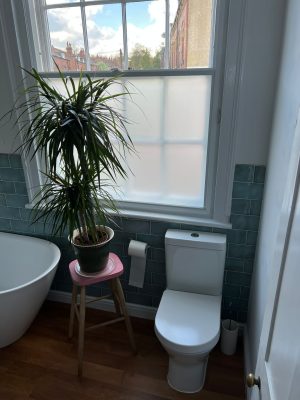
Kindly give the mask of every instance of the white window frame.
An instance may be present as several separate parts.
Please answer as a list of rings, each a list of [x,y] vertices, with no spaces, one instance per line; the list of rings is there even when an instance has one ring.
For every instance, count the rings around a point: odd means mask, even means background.
[[[207,157],[205,203],[205,207],[201,209],[192,209],[183,207],[148,205],[133,203],[120,202],[121,213],[125,215],[146,218],[220,227],[230,227],[229,221],[234,165],[235,133],[235,117],[237,104],[238,84],[242,37],[242,29],[246,2],[238,0],[221,0],[218,6],[219,13],[216,17],[216,45],[214,51],[215,65],[219,65],[216,72],[214,68],[179,70],[133,71],[125,71],[125,77],[136,76],[163,75],[187,75],[191,73],[200,75],[207,74],[214,75],[211,96],[214,100],[211,107],[209,140]],[[29,68],[33,66],[38,67],[34,52],[29,44],[31,39],[40,50],[40,44],[46,38],[36,38],[31,29],[30,14],[31,1],[22,0],[22,1],[11,0],[12,17],[13,27],[17,30],[16,34],[19,39],[17,45],[17,50],[20,60],[19,65]],[[37,170],[40,165],[40,161],[34,159],[31,165],[27,162],[25,173],[28,187],[37,187],[31,183],[41,182],[41,178]],[[4,34],[9,38],[10,22],[6,19],[4,23]],[[12,68],[11,78],[12,86],[18,81],[16,77],[16,68]],[[119,2],[118,0],[103,0],[101,4]],[[108,76],[112,74],[111,73],[92,73],[97,76]],[[58,75],[54,72],[43,75],[54,78]],[[30,190],[29,195],[31,202],[34,195],[34,190]],[[88,4],[100,4],[101,1],[93,1]],[[27,46],[24,46],[24,37],[27,38]]]

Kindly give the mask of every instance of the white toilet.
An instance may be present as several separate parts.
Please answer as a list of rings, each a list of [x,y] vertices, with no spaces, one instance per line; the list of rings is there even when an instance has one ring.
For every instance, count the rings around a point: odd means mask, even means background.
[[[167,379],[170,386],[179,392],[192,393],[200,391],[204,384],[209,353],[217,343],[220,335],[220,320],[223,278],[225,261],[226,245],[226,236],[221,234],[174,230],[168,230],[165,237],[167,288],[164,292],[155,319],[155,331],[159,340],[169,355],[169,367]]]

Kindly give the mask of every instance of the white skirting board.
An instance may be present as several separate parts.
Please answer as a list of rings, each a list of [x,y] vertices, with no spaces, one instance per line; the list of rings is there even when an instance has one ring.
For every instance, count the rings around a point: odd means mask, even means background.
[[[147,319],[154,320],[158,308],[136,304],[130,303],[126,303],[128,312],[130,316]],[[72,294],[68,292],[52,290],[51,289],[47,297],[47,300],[65,303],[71,304]],[[94,302],[87,305],[88,307],[101,310],[113,312],[115,311],[113,300],[105,299],[98,302]],[[96,298],[91,296],[86,296],[86,301],[94,300]]]

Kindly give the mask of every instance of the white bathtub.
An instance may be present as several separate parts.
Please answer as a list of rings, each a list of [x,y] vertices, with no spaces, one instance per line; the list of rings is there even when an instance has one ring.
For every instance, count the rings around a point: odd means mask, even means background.
[[[56,245],[48,241],[36,238],[0,232],[0,348],[8,345],[19,339],[27,330],[36,316],[49,291],[60,257],[60,250]]]

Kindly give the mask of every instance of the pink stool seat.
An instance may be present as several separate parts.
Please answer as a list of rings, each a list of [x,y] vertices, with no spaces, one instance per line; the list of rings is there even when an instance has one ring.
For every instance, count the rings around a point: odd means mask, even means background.
[[[72,280],[75,285],[80,286],[86,286],[113,279],[123,274],[124,268],[123,270],[123,265],[121,261],[117,255],[113,253],[109,253],[109,258],[106,267],[98,273],[87,277],[81,275],[76,271],[76,267],[78,262],[75,258],[69,265],[69,269]]]

